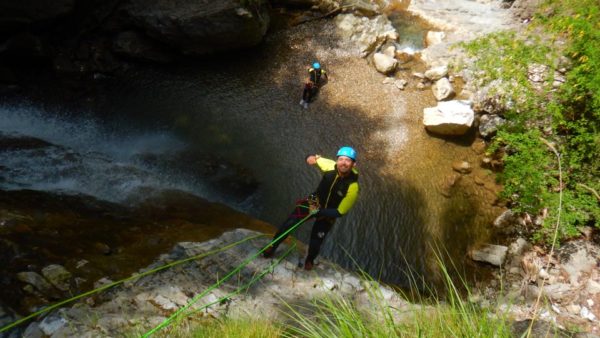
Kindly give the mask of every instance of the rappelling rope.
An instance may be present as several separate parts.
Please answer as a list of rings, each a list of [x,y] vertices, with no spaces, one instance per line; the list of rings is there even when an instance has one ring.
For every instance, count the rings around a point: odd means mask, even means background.
[[[191,310],[183,314],[184,317],[187,317],[199,312],[215,304],[220,303],[229,299],[233,296],[239,294],[241,291],[246,290],[265,275],[273,271],[273,268],[279,264],[283,260],[292,252],[297,245],[296,241],[294,239],[294,243],[285,251],[283,255],[270,263],[267,267],[262,270],[260,274],[256,275],[247,283],[239,287],[235,290],[224,296],[212,302],[206,304],[196,309]]]
[[[7,331],[30,320],[35,317],[77,300],[111,288],[120,284],[146,276],[168,268],[194,260],[199,259],[224,251],[248,241],[261,237],[267,236],[265,233],[260,235],[250,236],[241,240],[211,251],[169,263],[159,267],[113,282],[92,290],[67,299],[51,305],[0,328],[0,333]],[[311,217],[315,213],[310,213],[299,221],[281,235],[274,239],[268,244],[233,270],[221,280],[214,284],[202,293],[196,296],[190,303],[179,310],[156,327],[146,333],[143,337],[147,337],[162,328],[166,326],[176,317],[209,292],[219,286],[251,261],[266,250],[270,246],[297,228],[301,224]],[[268,270],[258,275],[260,278],[253,278],[247,287],[254,283],[268,272]],[[276,261],[275,266],[292,251],[288,250],[284,256]],[[213,303],[203,306],[203,308],[213,304]],[[302,205],[298,205],[299,207],[308,208]],[[270,267],[275,265],[271,264]]]
[[[195,303],[211,291],[218,287],[239,271],[266,250],[273,244],[286,236],[304,222],[314,215],[314,213],[310,213],[300,220],[286,231],[266,245],[260,250],[243,261],[240,265],[230,272],[222,279],[221,279],[199,294],[189,301],[188,304],[180,308],[158,325],[142,335],[142,338],[146,338],[163,328],[167,326],[175,319]],[[248,287],[271,270],[267,269],[260,274],[259,273],[259,278],[253,278],[250,283],[238,289],[239,290]],[[197,311],[207,307],[217,302],[223,301],[229,297],[229,294],[208,305],[205,305]],[[293,247],[286,252],[286,256],[287,256]],[[284,256],[275,263],[279,263],[285,256]],[[190,312],[185,315],[191,314]],[[272,264],[270,267],[275,265]]]
[[[59,302],[44,308],[27,316],[0,328],[0,333],[4,332],[21,324],[35,317],[69,303],[82,298],[105,290],[128,281],[140,278],[174,266],[215,254],[224,251],[248,241],[261,237],[269,236],[265,234],[261,234],[259,235],[251,236],[217,249],[204,253],[200,254],[184,259],[172,262],[168,264],[149,270],[142,273],[136,274],[124,279],[110,283],[92,290]]]

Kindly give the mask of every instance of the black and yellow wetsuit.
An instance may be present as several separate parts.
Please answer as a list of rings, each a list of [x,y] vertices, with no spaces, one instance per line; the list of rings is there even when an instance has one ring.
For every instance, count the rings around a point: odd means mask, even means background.
[[[317,216],[331,217],[336,218],[346,214],[352,207],[357,200],[359,188],[358,183],[358,172],[355,167],[347,176],[343,177],[339,176],[336,167],[336,162],[322,157],[317,157],[317,165],[323,174],[323,177],[315,193],[319,200],[320,206],[320,210]]]
[[[335,161],[318,156],[316,164],[323,174],[323,176],[314,194],[318,197],[320,208],[319,212],[315,216],[316,220],[312,228],[309,246],[309,250],[306,261],[312,263],[319,253],[320,249],[325,237],[335,223],[336,218],[340,217],[348,213],[355,203],[358,197],[359,190],[358,179],[358,172],[355,167],[348,175],[343,177],[338,174]],[[278,237],[308,214],[301,212],[308,209],[308,200],[304,198],[284,223],[279,228],[274,238]],[[285,238],[284,237],[273,244],[273,252]]]
[[[317,69],[311,67],[308,71],[309,73],[309,79],[318,87],[321,83],[321,78],[323,75],[326,79],[327,78],[327,74],[325,73],[327,72],[322,69],[321,68]]]

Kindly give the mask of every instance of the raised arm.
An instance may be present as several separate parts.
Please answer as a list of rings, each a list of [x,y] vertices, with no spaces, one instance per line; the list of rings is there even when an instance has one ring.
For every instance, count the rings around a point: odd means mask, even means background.
[[[324,172],[329,171],[334,169],[335,167],[336,162],[335,161],[330,159],[324,158],[317,154],[313,155],[311,155],[307,156],[306,160],[307,164],[314,166],[315,165],[319,168],[321,172]]]

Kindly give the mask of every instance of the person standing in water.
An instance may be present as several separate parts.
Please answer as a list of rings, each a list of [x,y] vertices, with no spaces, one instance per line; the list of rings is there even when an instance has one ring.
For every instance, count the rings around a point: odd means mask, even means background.
[[[322,79],[328,80],[328,76],[325,70],[322,69],[320,63],[314,62],[311,68],[308,69],[309,76],[305,84],[303,91],[302,99],[299,104],[305,108],[308,108],[308,104],[316,95],[321,85]]]

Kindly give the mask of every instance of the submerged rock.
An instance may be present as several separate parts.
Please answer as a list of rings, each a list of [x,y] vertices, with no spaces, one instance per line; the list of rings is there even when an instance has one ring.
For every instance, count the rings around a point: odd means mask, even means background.
[[[42,276],[35,272],[31,271],[27,271],[25,272],[21,272],[16,274],[17,279],[23,282],[31,285],[40,292],[44,295],[52,297],[56,299],[58,298],[58,293]]]
[[[57,288],[62,291],[68,291],[70,288],[70,283],[71,273],[62,266],[57,264],[52,264],[43,268],[42,271],[43,276],[53,285]]]

